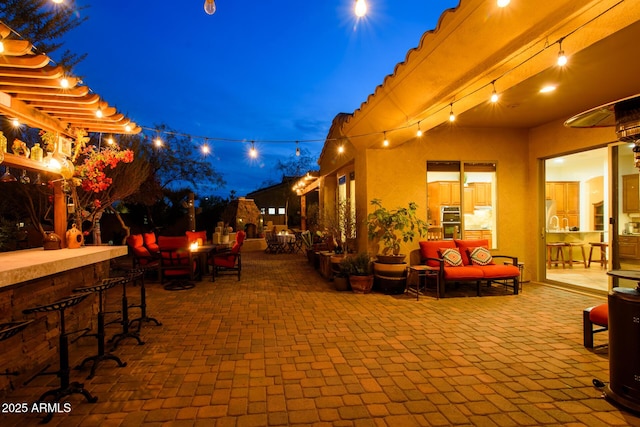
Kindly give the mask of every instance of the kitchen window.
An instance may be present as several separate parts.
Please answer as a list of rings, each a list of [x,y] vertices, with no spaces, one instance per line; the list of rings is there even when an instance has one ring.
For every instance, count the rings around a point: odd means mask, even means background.
[[[496,235],[497,228],[495,211],[496,201],[496,164],[492,162],[476,162],[434,161],[427,163],[427,176],[428,222],[433,225],[443,226],[444,239],[458,238],[471,239],[486,239],[490,248],[495,248],[497,240]]]

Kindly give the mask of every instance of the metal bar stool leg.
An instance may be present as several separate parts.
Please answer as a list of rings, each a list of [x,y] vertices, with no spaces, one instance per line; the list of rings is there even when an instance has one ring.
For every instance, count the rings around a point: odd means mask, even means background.
[[[91,370],[87,379],[91,379],[95,376],[95,372],[99,363],[105,360],[112,360],[116,362],[119,367],[124,367],[128,364],[119,358],[105,351],[105,327],[104,292],[109,289],[122,282],[124,278],[121,277],[117,278],[104,279],[101,284],[97,285],[75,289],[74,292],[97,292],[99,299],[97,334],[89,334],[96,337],[98,345],[98,354],[85,358],[75,369],[82,369],[87,362],[93,362]]]
[[[129,274],[122,282],[122,319],[121,317],[122,332],[114,335],[109,341],[112,345],[112,350],[114,350],[121,341],[126,338],[134,338],[138,343],[138,345],[143,345],[144,343],[137,332],[131,331],[129,329],[130,325],[128,315],[128,301],[126,291],[127,284],[135,280],[135,274]]]
[[[139,279],[141,292],[140,297],[140,305],[131,305],[130,308],[134,308],[139,307],[141,310],[141,316],[133,319],[129,321],[129,326],[132,327],[134,323],[138,323],[137,331],[139,332],[141,328],[143,322],[153,322],[157,326],[162,326],[161,322],[156,319],[152,317],[147,317],[146,306],[146,292],[144,280],[144,269],[140,270],[129,272],[134,275],[133,282]]]
[[[59,311],[59,345],[58,349],[59,357],[59,370],[54,372],[41,372],[35,375],[56,375],[60,380],[60,387],[48,391],[44,393],[39,397],[38,402],[45,402],[50,396],[53,402],[58,402],[64,397],[73,394],[80,394],[84,396],[88,402],[95,403],[98,398],[93,396],[84,387],[82,383],[70,381],[70,371],[68,341],[68,336],[79,331],[71,332],[66,332],[65,321],[65,309],[77,304],[86,298],[89,294],[85,293],[76,295],[57,301],[53,303],[24,310],[23,313],[28,314],[38,312],[44,312]],[[52,419],[54,412],[48,412],[42,422],[47,423]],[[25,384],[31,381],[30,378]]]

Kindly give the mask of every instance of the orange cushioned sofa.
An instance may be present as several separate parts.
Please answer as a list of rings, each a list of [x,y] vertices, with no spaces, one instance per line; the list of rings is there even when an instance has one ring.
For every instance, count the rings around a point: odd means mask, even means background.
[[[520,271],[518,265],[517,257],[491,254],[488,248],[488,240],[484,239],[476,240],[455,240],[419,241],[421,259],[421,263],[438,269],[440,288],[440,296],[445,296],[446,284],[458,282],[476,282],[477,295],[480,296],[481,283],[486,282],[488,286],[495,281],[500,281],[513,288],[513,293],[518,295]],[[495,258],[506,259],[498,263],[494,262]]]

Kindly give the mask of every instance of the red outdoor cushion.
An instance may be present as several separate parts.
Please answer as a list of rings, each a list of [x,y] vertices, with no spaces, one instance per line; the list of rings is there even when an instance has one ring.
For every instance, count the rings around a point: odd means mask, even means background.
[[[206,230],[202,231],[186,231],[186,236],[188,240],[189,244],[190,243],[196,242],[198,238],[202,239],[202,243],[203,243],[207,241],[207,237]]]
[[[450,240],[439,240],[437,241],[419,241],[420,251],[422,259],[428,258],[440,258],[439,251],[440,249],[451,248],[456,248],[454,241]],[[436,261],[428,260],[427,265],[434,267],[439,267],[439,263]]]
[[[240,245],[242,245],[246,237],[246,233],[243,231],[241,230],[236,233],[236,243]]]
[[[157,253],[159,250],[155,233],[151,232],[149,233],[144,233],[142,237],[143,237],[144,244],[149,250],[151,252]]]
[[[520,271],[517,266],[511,265],[492,264],[490,265],[486,265],[481,267],[481,269],[484,274],[484,278],[488,279],[507,278],[512,278],[520,276]]]
[[[608,327],[608,304],[604,303],[597,306],[591,309],[589,316],[590,321],[595,324],[601,326]]]
[[[214,260],[214,265],[217,266],[221,267],[232,268],[235,266],[236,258],[235,256],[229,256],[225,257],[215,257]]]
[[[186,249],[188,248],[188,241],[186,236],[158,236],[158,244],[161,250],[165,250]]]
[[[449,281],[462,280],[481,280],[483,277],[483,273],[482,269],[477,267],[471,266],[464,266],[460,267],[444,267],[444,274],[445,280]]]
[[[462,257],[464,265],[470,265],[471,263],[468,255],[468,251],[474,248],[479,247],[484,247],[488,248],[488,239],[480,239],[466,240],[454,239],[455,244],[460,250]]]
[[[129,245],[132,249],[138,247],[142,247],[144,244],[143,240],[143,236],[139,234],[135,234],[127,237],[126,240],[127,245]]]
[[[142,265],[144,265],[148,264],[151,260],[151,255],[147,248],[143,246],[136,246],[138,247],[133,247],[132,250],[134,254],[134,256],[138,258],[138,262]]]

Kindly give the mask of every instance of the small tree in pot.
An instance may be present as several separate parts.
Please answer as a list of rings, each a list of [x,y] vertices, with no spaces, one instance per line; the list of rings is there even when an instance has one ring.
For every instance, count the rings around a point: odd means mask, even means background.
[[[426,235],[428,227],[427,223],[416,216],[417,206],[414,202],[409,202],[408,207],[389,210],[382,206],[381,200],[377,199],[373,199],[370,203],[375,206],[375,210],[368,214],[366,222],[367,223],[369,240],[373,241],[376,244],[382,242],[383,247],[381,255],[377,256],[379,262],[388,263],[401,263],[407,255],[399,254],[401,242],[412,242],[417,235],[421,237]]]
[[[368,253],[360,253],[354,256],[348,256],[344,259],[349,263],[349,280],[353,293],[369,293],[373,286],[373,277],[370,257]]]

